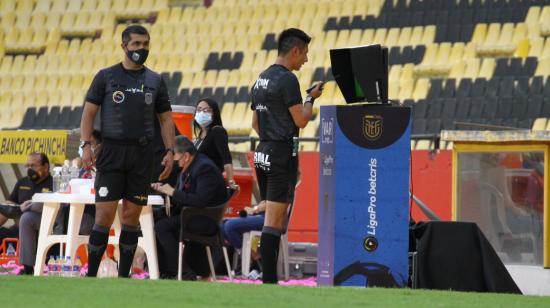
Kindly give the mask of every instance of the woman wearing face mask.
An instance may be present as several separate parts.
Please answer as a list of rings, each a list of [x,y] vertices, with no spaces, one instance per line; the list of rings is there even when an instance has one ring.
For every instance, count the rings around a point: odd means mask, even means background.
[[[227,131],[223,128],[219,107],[217,102],[209,98],[199,100],[196,106],[196,111],[194,121],[194,131],[195,137],[194,144],[198,152],[205,154],[212,160],[221,171],[226,173],[227,183],[230,188],[239,190],[234,180],[234,172],[232,162],[232,158],[228,146],[228,138]]]

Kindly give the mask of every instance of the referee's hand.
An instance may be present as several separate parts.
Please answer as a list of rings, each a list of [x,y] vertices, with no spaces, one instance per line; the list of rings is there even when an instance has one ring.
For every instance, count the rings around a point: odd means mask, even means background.
[[[324,82],[320,82],[315,85],[315,86],[308,94],[314,98],[318,98],[322,93],[322,89]]]
[[[83,148],[82,157],[82,164],[84,168],[89,167],[94,165],[94,159],[92,151],[90,146],[86,146]]]

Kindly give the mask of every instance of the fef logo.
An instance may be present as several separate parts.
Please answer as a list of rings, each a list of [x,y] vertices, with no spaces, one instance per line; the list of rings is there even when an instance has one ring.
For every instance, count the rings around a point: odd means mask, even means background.
[[[373,141],[378,139],[381,135],[383,130],[382,126],[383,124],[383,120],[382,116],[378,115],[365,115],[363,119],[363,135],[364,135],[366,139]]]
[[[333,139],[334,133],[333,129],[334,123],[334,119],[332,118],[326,119],[328,118],[322,118],[321,123],[321,133],[322,137],[321,138],[321,143],[328,144],[329,144],[333,143]]]

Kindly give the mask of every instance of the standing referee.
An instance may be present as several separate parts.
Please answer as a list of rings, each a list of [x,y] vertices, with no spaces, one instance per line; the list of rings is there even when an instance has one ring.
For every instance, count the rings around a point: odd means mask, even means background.
[[[284,231],[287,221],[287,209],[293,195],[297,177],[298,166],[297,145],[292,140],[299,135],[299,128],[305,128],[312,115],[312,107],[315,99],[321,95],[321,84],[315,85],[303,104],[298,79],[291,71],[298,70],[307,61],[308,45],[311,39],[306,33],[298,29],[291,28],[283,31],[278,38],[278,56],[276,62],[260,74],[252,89],[253,127],[260,137],[260,142],[254,154],[254,162],[262,201],[266,201],[266,212],[264,226],[262,230],[260,251],[262,260],[263,278],[263,283],[277,283],[277,262],[281,235]]]
[[[146,29],[139,25],[130,25],[122,33],[122,48],[126,55],[123,62],[102,70],[96,75],[88,91],[81,121],[81,147],[83,151],[83,163],[85,167],[95,163],[97,170],[95,182],[96,197],[96,209],[95,224],[89,238],[88,251],[88,276],[96,276],[100,262],[107,245],[110,228],[115,216],[119,200],[124,199],[121,214],[122,229],[119,240],[120,254],[118,277],[128,277],[138,240],[138,224],[142,206],[146,205],[153,172],[154,151],[155,117],[159,118],[163,142],[167,150],[162,161],[164,168],[159,179],[166,178],[172,170],[175,130],[171,115],[171,106],[166,86],[159,74],[150,70],[143,65],[148,56],[150,37]],[[90,143],[93,125],[97,111],[101,106],[101,131],[103,139],[103,145],[94,163]]]

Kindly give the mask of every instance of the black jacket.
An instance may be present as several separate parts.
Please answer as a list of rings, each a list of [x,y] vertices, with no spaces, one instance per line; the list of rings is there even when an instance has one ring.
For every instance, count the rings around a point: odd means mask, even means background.
[[[190,207],[208,207],[220,205],[228,199],[227,191],[223,176],[218,167],[204,154],[197,153],[193,161],[186,171],[181,173],[178,177],[174,193],[171,200],[173,204],[179,207],[185,206]]]

